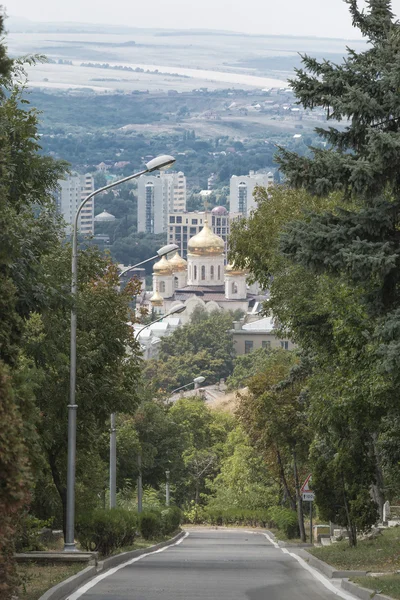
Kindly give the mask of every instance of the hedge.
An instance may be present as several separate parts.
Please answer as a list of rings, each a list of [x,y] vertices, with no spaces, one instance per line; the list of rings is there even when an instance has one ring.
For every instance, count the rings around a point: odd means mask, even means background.
[[[136,513],[131,511],[116,508],[111,510],[101,509],[96,509],[88,513],[79,515],[77,520],[76,527],[77,537],[83,548],[88,551],[97,551],[104,555],[109,555],[115,550],[122,547],[132,545],[134,541],[138,525],[138,521]]]

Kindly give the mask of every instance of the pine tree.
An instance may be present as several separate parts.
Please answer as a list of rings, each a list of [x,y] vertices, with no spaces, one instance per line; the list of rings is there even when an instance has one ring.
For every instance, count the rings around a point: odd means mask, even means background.
[[[284,254],[313,272],[342,275],[365,289],[364,299],[370,314],[379,319],[377,331],[383,344],[382,351],[385,356],[383,368],[396,375],[399,366],[400,346],[400,81],[400,25],[394,18],[390,0],[367,0],[367,10],[359,10],[357,0],[345,0],[349,6],[354,26],[358,28],[368,43],[367,50],[358,53],[349,48],[342,64],[335,64],[325,60],[320,62],[308,56],[303,56],[303,68],[297,70],[297,77],[291,83],[300,104],[307,108],[319,107],[326,110],[327,120],[333,125],[316,130],[327,143],[326,149],[313,148],[311,157],[300,156],[281,147],[278,160],[290,186],[305,189],[314,195],[322,197],[339,190],[344,197],[346,209],[340,208],[322,214],[310,213],[306,220],[291,222],[282,238],[281,247]]]

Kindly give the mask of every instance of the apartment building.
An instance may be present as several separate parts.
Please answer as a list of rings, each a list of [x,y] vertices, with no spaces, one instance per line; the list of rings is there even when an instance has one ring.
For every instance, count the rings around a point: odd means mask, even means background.
[[[233,213],[238,213],[244,216],[248,216],[252,210],[256,208],[256,203],[253,194],[256,186],[266,187],[267,188],[274,183],[274,176],[272,172],[264,173],[255,173],[254,171],[250,171],[249,175],[241,176],[232,175],[230,182],[230,211]]]
[[[157,233],[166,232],[168,227],[168,216],[169,212],[182,213],[186,210],[186,178],[182,172],[174,173],[161,173],[157,175],[145,175],[139,178],[138,183],[138,232]]]
[[[225,207],[221,206],[217,206],[207,213],[203,211],[186,212],[182,213],[174,212],[169,213],[168,218],[168,243],[172,243],[177,244],[180,248],[179,253],[183,258],[187,259],[187,248],[188,240],[195,235],[200,232],[204,225],[206,218],[213,232],[222,238],[225,243],[225,254],[227,253],[228,247],[228,239],[230,232],[230,228],[232,221],[237,220],[241,215],[229,213]]]
[[[94,191],[94,180],[91,174],[83,174],[73,173],[65,179],[58,180],[59,189],[55,194],[57,210],[63,217],[66,223],[65,231],[67,236],[71,234],[72,228],[77,210],[80,204],[88,195]],[[94,231],[94,199],[90,199],[85,205],[81,212],[78,222],[78,230],[83,235],[93,235]]]

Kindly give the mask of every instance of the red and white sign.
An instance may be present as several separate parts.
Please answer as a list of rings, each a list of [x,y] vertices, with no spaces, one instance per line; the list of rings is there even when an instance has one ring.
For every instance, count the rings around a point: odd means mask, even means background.
[[[304,483],[301,489],[302,496],[304,501],[308,501],[310,502],[314,501],[315,497],[315,493],[314,495],[312,488],[311,490],[312,476],[312,474],[309,474]]]
[[[312,491],[311,486],[312,478],[312,474],[309,474],[306,479],[301,488],[301,493],[311,493]]]

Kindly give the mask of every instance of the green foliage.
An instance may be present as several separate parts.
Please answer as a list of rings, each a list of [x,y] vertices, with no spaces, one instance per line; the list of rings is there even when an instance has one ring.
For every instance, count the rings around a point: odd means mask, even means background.
[[[15,548],[16,552],[42,551],[45,550],[45,546],[41,540],[42,530],[52,524],[51,520],[45,521],[39,519],[29,514],[24,513],[19,519],[15,539]]]
[[[117,508],[112,510],[100,509],[78,515],[76,526],[77,536],[80,543],[85,550],[90,551],[97,551],[104,556],[112,554],[116,549],[133,544],[137,529],[138,523],[137,513]]]
[[[152,511],[154,512],[143,512],[140,514],[139,523],[140,532],[143,538],[147,540],[149,539],[153,539],[159,536],[161,533],[163,525],[162,523],[161,514],[158,512]]]
[[[290,539],[294,538],[299,537],[299,527],[297,514],[295,511],[282,507],[274,506],[276,507],[271,507],[268,513],[270,522],[273,527],[274,525],[281,531]]]
[[[264,365],[268,359],[269,349],[260,348],[260,349],[253,351],[251,354],[239,355],[235,358],[233,374],[228,377],[227,382],[228,389],[233,390],[237,390],[246,386],[249,380],[259,372],[263,371]]]
[[[173,506],[161,511],[161,515],[162,531],[163,535],[168,535],[175,532],[178,529],[182,519],[182,511],[177,506]]]
[[[226,312],[218,311],[208,313],[204,310],[198,310],[193,313],[191,322],[176,330],[171,336],[163,338],[160,345],[159,359],[148,361],[145,370],[145,377],[152,382],[153,388],[169,391],[184,385],[200,375],[206,377],[207,384],[217,383],[219,379],[228,377],[232,372],[235,353],[232,336],[229,332],[233,324],[233,316]]]
[[[23,442],[23,424],[12,392],[9,373],[4,365],[0,361],[0,440],[1,444],[0,463],[1,480],[0,486],[0,595],[7,600],[12,597],[17,581],[13,558],[14,548],[14,537],[18,517],[28,500],[28,486],[30,482],[30,475],[26,453],[26,448]]]

